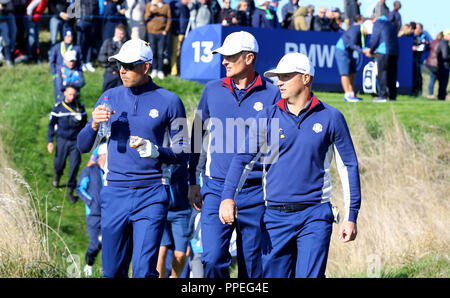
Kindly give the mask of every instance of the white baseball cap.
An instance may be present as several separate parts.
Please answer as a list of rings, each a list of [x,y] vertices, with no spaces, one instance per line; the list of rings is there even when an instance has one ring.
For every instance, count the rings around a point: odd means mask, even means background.
[[[372,34],[373,30],[373,22],[371,20],[367,20],[363,22],[362,26],[366,29],[367,33],[368,34]]]
[[[245,31],[240,31],[238,32],[234,32],[228,35],[223,42],[222,46],[212,51],[213,54],[219,53],[226,56],[230,56],[238,53],[243,51],[247,51],[251,52],[258,53],[259,49],[258,43],[253,35]]]
[[[282,57],[278,64],[276,68],[265,72],[264,75],[266,77],[272,77],[277,76],[280,74],[285,74],[292,73],[296,72],[304,74],[308,74],[314,77],[315,71],[314,67],[311,63],[309,59],[306,55],[297,52],[293,52],[287,54]]]
[[[152,63],[153,58],[153,54],[149,43],[144,41],[140,39],[133,39],[124,43],[120,50],[118,54],[115,55],[108,58],[108,61],[112,62],[112,61],[116,60],[123,63],[131,63],[141,61]]]
[[[75,50],[69,50],[68,52],[67,50],[64,56],[64,59],[70,61],[76,61],[77,59],[77,54]]]
[[[107,143],[104,143],[100,145],[97,152],[98,156],[105,154],[107,154]]]

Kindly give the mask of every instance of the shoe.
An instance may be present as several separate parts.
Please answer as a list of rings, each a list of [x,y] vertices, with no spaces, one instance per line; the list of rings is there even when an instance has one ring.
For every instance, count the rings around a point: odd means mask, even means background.
[[[87,71],[87,68],[85,64],[82,64],[82,70],[83,72]]]
[[[436,96],[434,95],[427,95],[427,98],[430,99],[436,99]]]
[[[381,103],[388,101],[386,100],[388,99],[379,97],[376,97],[372,98],[373,103],[374,102]]]
[[[389,99],[389,101],[393,102],[397,101],[396,98],[392,98],[394,99]]]
[[[93,267],[89,265],[85,265],[83,271],[85,276],[88,277],[92,276]]]
[[[11,67],[13,67],[13,62],[10,60],[6,60],[5,64],[6,62],[6,66]]]
[[[6,61],[5,60],[5,59],[2,53],[0,51],[0,62]]]
[[[155,69],[153,69],[151,73],[151,78],[154,79],[157,75],[157,70]]]
[[[28,61],[28,56],[26,55],[20,54],[19,56],[14,59],[14,63],[16,64]]]
[[[76,203],[77,199],[78,198],[73,195],[73,193],[74,189],[72,187],[68,187],[67,191],[67,195],[68,199],[72,204]]]
[[[162,78],[163,80],[165,76],[163,72],[163,71],[158,71],[157,73],[157,77],[162,80]]]
[[[59,186],[60,176],[55,174],[53,178],[52,185],[53,187],[57,188]]]
[[[88,63],[86,63],[85,66],[87,70],[91,72],[95,72],[95,69],[90,62]]]
[[[354,96],[356,97],[348,96],[344,96],[345,101],[348,102],[359,102],[363,100],[364,99]]]

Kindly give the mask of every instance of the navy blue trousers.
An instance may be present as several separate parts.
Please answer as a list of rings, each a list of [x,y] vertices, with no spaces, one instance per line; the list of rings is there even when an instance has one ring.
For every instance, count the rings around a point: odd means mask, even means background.
[[[101,249],[101,228],[100,224],[101,218],[99,215],[90,215],[86,217],[87,229],[89,239],[89,243],[85,258],[86,264],[92,266],[94,263],[97,256]]]
[[[334,219],[330,203],[324,203],[309,207],[301,211],[289,213],[282,211],[267,209],[264,214],[263,221],[262,252],[263,274],[263,278],[321,278],[325,277],[325,272],[333,221]]]
[[[77,148],[76,143],[78,142],[75,140],[68,140],[58,137],[56,139],[56,150],[54,160],[54,170],[55,174],[61,176],[63,173],[66,163],[66,159],[69,158],[70,163],[70,167],[68,175],[67,187],[76,188],[77,184],[77,176],[79,168],[81,161],[81,154]]]
[[[100,195],[101,203],[102,259],[104,276],[112,278],[128,277],[130,260],[132,264],[132,276],[137,278],[160,277],[156,269],[160,244],[167,216],[168,195],[166,186],[159,184],[151,187],[134,189],[123,187],[115,187],[107,186],[103,187]]]
[[[200,223],[203,249],[202,260],[204,268],[204,273],[206,278],[230,278],[229,269],[232,259],[229,249],[232,233],[235,228],[236,232],[238,275],[239,278],[258,278],[262,277],[261,247],[261,222],[263,213],[265,208],[263,200],[263,190],[261,186],[254,186],[243,189],[236,198],[235,200],[245,202],[247,198],[261,197],[261,203],[257,205],[240,208],[238,203],[238,214],[237,219],[233,225],[222,224],[219,218],[219,208],[221,201],[221,195],[223,188],[223,183],[215,180],[208,179],[201,191],[203,200]]]

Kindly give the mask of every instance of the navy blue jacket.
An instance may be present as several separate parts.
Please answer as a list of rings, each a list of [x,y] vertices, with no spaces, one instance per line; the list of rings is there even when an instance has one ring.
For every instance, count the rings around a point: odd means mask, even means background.
[[[343,188],[346,213],[346,219],[355,222],[360,208],[361,195],[358,163],[352,140],[344,116],[337,109],[318,100],[313,94],[308,104],[297,117],[288,110],[286,101],[282,99],[275,105],[267,107],[258,114],[254,123],[246,135],[246,141],[250,143],[257,143],[259,149],[268,144],[269,154],[261,155],[263,150],[239,153],[235,155],[229,167],[221,199],[233,199],[238,188],[241,174],[248,163],[258,157],[263,155],[264,198],[268,206],[286,204],[290,203],[312,205],[329,202],[331,198],[331,183],[330,166],[334,153]]]
[[[60,68],[63,64],[64,60],[64,53],[69,50],[75,50],[77,54],[76,56],[77,58],[77,62],[75,66],[76,69],[81,71],[81,68],[82,54],[80,46],[72,44],[70,45],[65,44],[64,41],[60,41],[62,42],[56,44],[51,48],[49,57],[50,71],[52,75],[58,75]]]
[[[395,25],[388,21],[386,17],[381,17],[374,23],[372,35],[370,39],[370,47],[372,55],[376,51],[380,54],[392,55],[395,56],[399,55],[399,44],[397,35],[397,31]]]
[[[109,89],[101,95],[94,108],[107,98],[115,113],[111,115],[111,136],[108,141],[108,168],[107,181],[109,186],[122,187],[147,187],[153,185],[162,184],[162,164],[183,163],[187,161],[187,149],[188,137],[185,109],[183,103],[177,95],[165,89],[158,86],[151,80],[147,83],[140,86],[128,88],[124,86]],[[130,136],[138,136],[148,140],[159,147],[159,158],[141,158],[136,149],[128,147]],[[85,153],[90,151],[95,141],[98,131],[93,130],[91,124],[92,118],[78,136],[77,143],[80,152]],[[163,145],[167,132],[170,136],[171,145],[167,147]]]
[[[274,29],[278,27],[278,21],[276,12],[272,9],[270,9],[270,12],[273,17],[272,19],[268,19],[266,11],[262,9],[258,8],[253,12],[252,19],[252,27],[261,28],[272,28]]]
[[[48,142],[53,142],[55,134],[59,137],[68,140],[76,140],[79,133],[83,128],[87,121],[87,117],[84,105],[75,100],[69,104],[65,103],[72,111],[66,108],[62,102],[59,102],[55,104],[50,114],[49,120],[48,133]],[[55,133],[55,125],[57,125],[57,129]]]
[[[103,175],[104,173],[102,169],[98,167],[99,166],[95,164],[88,167],[84,168],[80,175],[79,182],[76,190],[77,195],[85,202],[86,206],[86,216],[101,216],[100,199],[100,192],[104,184],[103,179]]]

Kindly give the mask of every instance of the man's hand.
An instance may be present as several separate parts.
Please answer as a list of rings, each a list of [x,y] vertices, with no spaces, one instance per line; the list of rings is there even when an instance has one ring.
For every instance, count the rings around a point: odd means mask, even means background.
[[[143,138],[141,144],[136,147],[137,150],[141,158],[146,158],[148,157],[153,158],[155,159],[159,157],[159,155],[158,146],[154,144],[148,140],[144,139]]]
[[[53,152],[54,145],[53,142],[49,142],[47,146],[47,149],[50,154]]]
[[[188,198],[193,208],[198,211],[201,211],[202,205],[202,200],[200,192],[200,186],[198,185],[192,185],[189,187],[188,194]]]
[[[231,225],[237,217],[237,208],[233,199],[226,199],[221,202],[219,209],[219,217],[222,223]]]
[[[339,234],[339,239],[344,243],[351,241],[352,241],[356,238],[357,232],[357,228],[355,223],[350,221],[345,221],[341,224]]]
[[[92,128],[96,131],[99,129],[100,123],[108,121],[110,119],[111,115],[115,113],[114,111],[109,111],[109,110],[106,106],[102,105],[98,105],[92,113]]]
[[[369,57],[373,57],[373,55],[371,53],[369,48],[364,49],[362,50],[363,54],[364,54],[368,57],[371,58]]]

